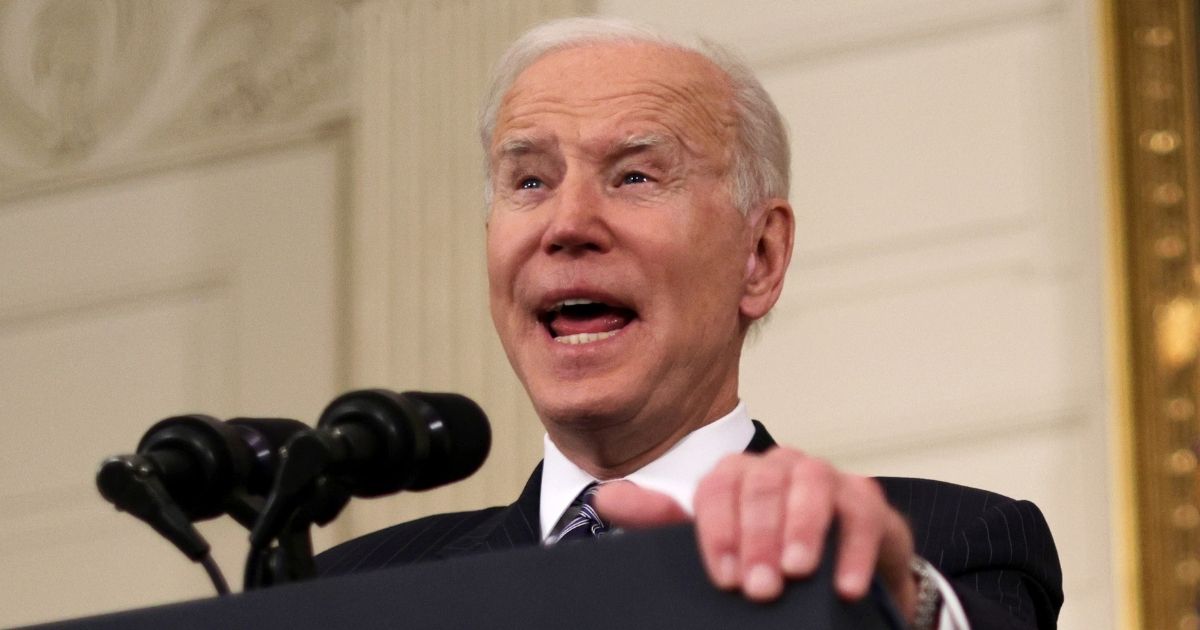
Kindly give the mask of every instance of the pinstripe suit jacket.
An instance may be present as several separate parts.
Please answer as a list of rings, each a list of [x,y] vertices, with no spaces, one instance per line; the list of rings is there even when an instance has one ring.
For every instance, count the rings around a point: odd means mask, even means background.
[[[917,553],[931,562],[951,582],[975,630],[1010,628],[1054,628],[1063,599],[1060,566],[1049,528],[1038,508],[1028,501],[1017,501],[989,492],[932,480],[878,477],[890,503],[909,518]],[[427,517],[368,534],[332,548],[317,557],[318,574],[323,577],[539,544],[539,498],[542,467],[539,463],[516,502],[507,506]],[[758,453],[776,444],[760,423],[755,422],[756,433],[746,450]]]

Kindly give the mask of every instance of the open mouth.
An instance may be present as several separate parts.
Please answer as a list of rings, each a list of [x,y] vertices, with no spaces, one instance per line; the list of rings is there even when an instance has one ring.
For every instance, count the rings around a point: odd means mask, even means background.
[[[539,319],[556,342],[573,345],[592,343],[609,338],[617,334],[637,317],[636,312],[628,308],[587,299],[566,299],[556,303],[539,315]]]

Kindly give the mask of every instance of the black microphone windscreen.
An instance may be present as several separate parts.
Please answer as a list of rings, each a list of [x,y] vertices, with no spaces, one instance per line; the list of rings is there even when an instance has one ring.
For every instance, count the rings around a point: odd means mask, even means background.
[[[222,502],[225,496],[232,492],[247,475],[252,464],[252,453],[239,438],[236,430],[209,416],[198,414],[189,414],[162,419],[150,427],[138,443],[137,454],[154,463],[155,473],[170,495],[193,521],[210,518],[223,514]]]
[[[271,487],[278,462],[278,452],[293,435],[312,429],[309,425],[293,419],[283,418],[257,418],[239,417],[228,420],[226,424],[234,428],[253,454],[254,460],[250,468],[246,482],[247,490],[256,495],[264,495]]]
[[[424,490],[465,478],[480,467],[490,448],[491,436],[485,413],[468,398],[455,394],[414,392],[399,393],[382,389],[368,389],[344,393],[329,404],[318,421],[317,433],[329,436],[342,445],[332,473],[358,497],[380,496],[403,490]]]
[[[402,395],[414,401],[424,417],[431,432],[431,451],[429,460],[418,472],[408,489],[415,490],[425,490],[466,478],[479,469],[489,453],[491,441],[490,427],[486,414],[473,400],[461,395],[448,393],[406,392]]]
[[[281,447],[294,435],[299,432],[311,429],[309,425],[297,420],[284,418],[261,418],[239,417],[228,420],[227,424],[237,427],[248,440],[261,441],[263,445],[275,450]]]

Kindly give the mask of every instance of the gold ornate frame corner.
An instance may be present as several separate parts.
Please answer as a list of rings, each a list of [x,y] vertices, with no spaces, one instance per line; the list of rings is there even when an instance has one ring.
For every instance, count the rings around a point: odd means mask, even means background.
[[[1198,132],[1200,81],[1197,66],[1197,0],[1109,0],[1115,96],[1115,142],[1118,153],[1119,226],[1124,272],[1131,421],[1129,425],[1134,481],[1133,518],[1138,548],[1137,584],[1139,620],[1144,629],[1200,629],[1200,484],[1196,469],[1200,450],[1200,364],[1200,154]]]

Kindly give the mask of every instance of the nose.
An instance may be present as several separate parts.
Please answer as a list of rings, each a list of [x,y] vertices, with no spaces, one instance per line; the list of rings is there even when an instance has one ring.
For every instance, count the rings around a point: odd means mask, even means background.
[[[577,177],[567,177],[560,186],[554,199],[548,208],[551,214],[543,236],[542,247],[543,251],[550,254],[561,252],[572,254],[609,251],[613,242],[606,212],[604,194],[589,182]]]

